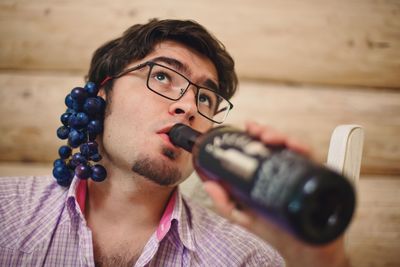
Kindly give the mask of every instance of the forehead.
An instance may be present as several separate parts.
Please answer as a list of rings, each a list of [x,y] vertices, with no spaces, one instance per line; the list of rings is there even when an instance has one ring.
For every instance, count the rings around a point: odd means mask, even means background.
[[[183,64],[184,68],[178,70],[183,74],[194,81],[204,81],[208,79],[212,80],[218,84],[218,76],[216,68],[212,61],[208,58],[191,48],[180,43],[172,41],[164,41],[155,45],[154,49],[145,58],[141,60],[141,62],[150,60],[161,57],[171,58],[176,60]],[[170,65],[170,67],[176,68],[176,66]]]

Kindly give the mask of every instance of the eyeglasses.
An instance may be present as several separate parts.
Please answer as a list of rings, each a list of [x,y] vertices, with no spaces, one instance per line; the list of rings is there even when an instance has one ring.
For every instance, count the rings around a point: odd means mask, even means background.
[[[199,114],[213,122],[220,124],[225,120],[229,112],[233,108],[233,104],[213,90],[195,84],[187,78],[173,69],[151,61],[149,61],[128,69],[115,76],[108,77],[100,84],[103,85],[110,80],[119,78],[129,73],[143,68],[148,66],[149,70],[146,84],[148,89],[161,96],[171,100],[176,101],[183,97],[183,96],[192,84],[196,89],[195,93],[196,97],[196,104]]]

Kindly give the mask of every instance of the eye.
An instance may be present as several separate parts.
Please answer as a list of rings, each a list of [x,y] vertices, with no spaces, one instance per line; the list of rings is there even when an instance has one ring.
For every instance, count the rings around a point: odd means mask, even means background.
[[[206,94],[205,95],[204,93],[199,95],[199,104],[204,105],[205,105],[210,109],[212,109],[213,105],[213,101],[211,97]]]
[[[153,78],[157,81],[161,83],[167,84],[170,83],[171,79],[169,75],[167,73],[163,72],[157,72],[153,74]]]

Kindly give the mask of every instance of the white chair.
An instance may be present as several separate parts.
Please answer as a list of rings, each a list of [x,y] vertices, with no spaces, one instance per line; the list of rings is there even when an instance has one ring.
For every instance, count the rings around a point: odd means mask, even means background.
[[[328,156],[326,165],[331,168],[337,171],[343,175],[350,179],[354,186],[357,186],[359,178],[362,157],[362,153],[364,140],[364,130],[361,126],[357,125],[338,125],[332,133],[329,147]]]

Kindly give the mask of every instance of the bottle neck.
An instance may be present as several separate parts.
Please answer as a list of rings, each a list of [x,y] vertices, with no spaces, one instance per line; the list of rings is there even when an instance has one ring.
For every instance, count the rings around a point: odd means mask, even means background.
[[[193,129],[186,125],[178,123],[172,127],[168,134],[172,143],[175,145],[180,147],[191,153],[196,140],[202,133],[199,132]]]

